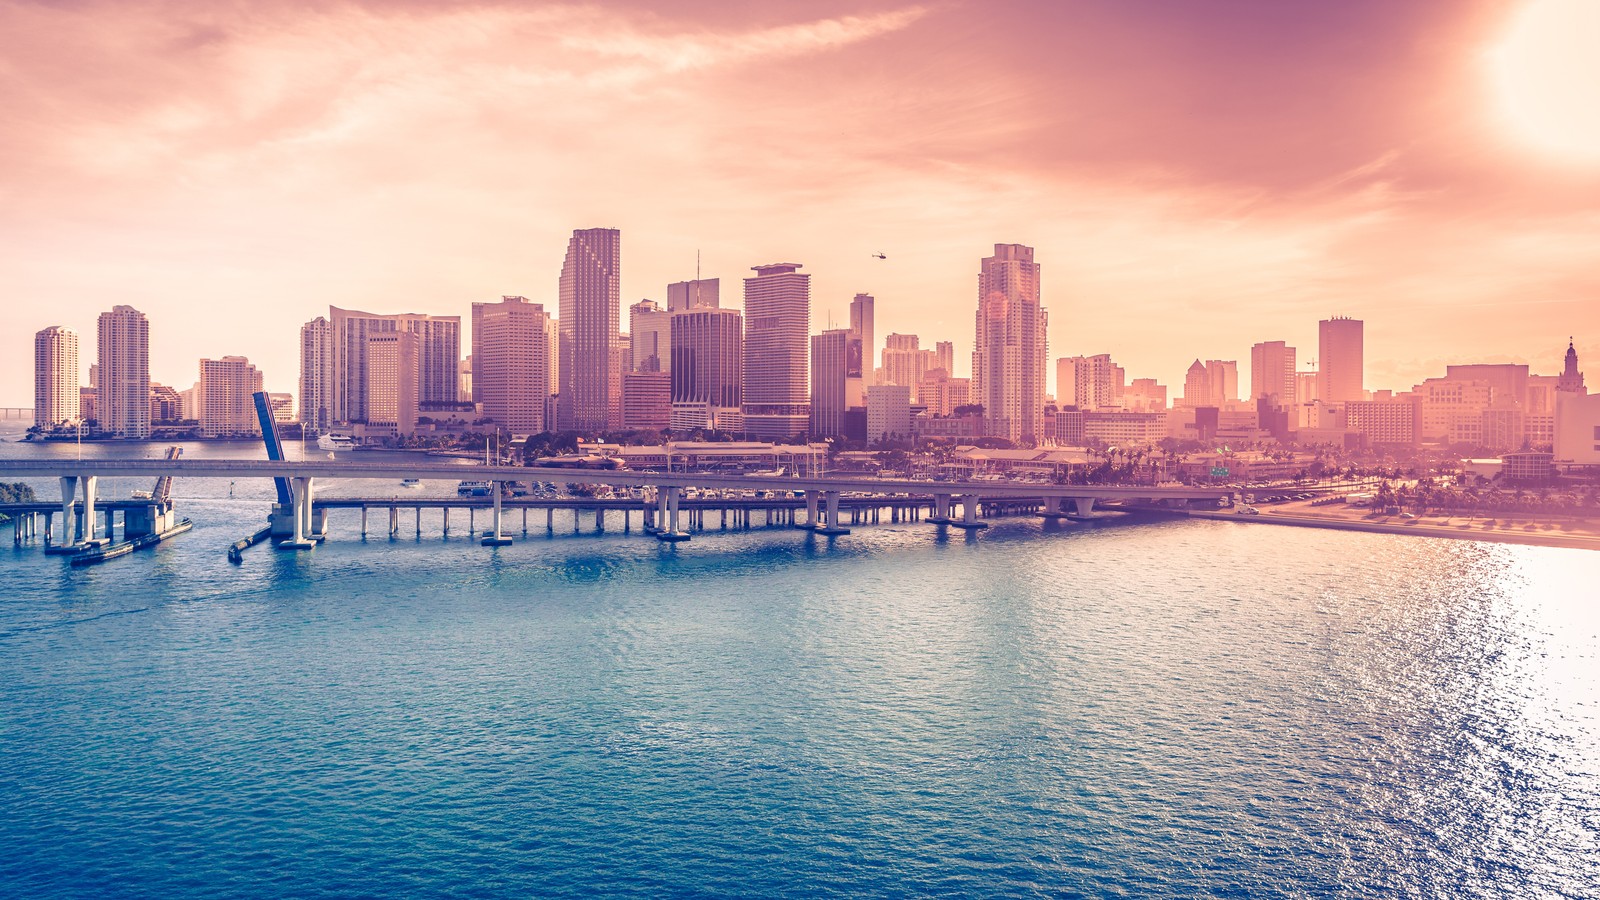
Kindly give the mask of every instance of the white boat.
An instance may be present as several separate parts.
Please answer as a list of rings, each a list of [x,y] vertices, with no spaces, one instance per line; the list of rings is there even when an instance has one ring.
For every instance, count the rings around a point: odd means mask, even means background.
[[[488,481],[464,480],[458,483],[458,495],[471,496],[488,496],[492,489],[492,484]]]
[[[401,481],[401,485],[403,488],[414,489],[420,489],[423,485],[420,479],[414,478],[406,478]]]
[[[352,436],[330,432],[319,436],[317,443],[319,449],[328,451],[351,450],[357,448],[357,443]]]

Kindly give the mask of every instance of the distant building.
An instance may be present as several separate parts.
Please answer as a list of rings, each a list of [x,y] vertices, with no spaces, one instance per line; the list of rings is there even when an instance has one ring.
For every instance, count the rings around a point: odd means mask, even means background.
[[[268,394],[269,409],[271,410],[274,422],[280,424],[293,423],[295,419],[292,393],[274,393]]]
[[[1123,391],[1123,408],[1137,412],[1164,412],[1168,406],[1167,388],[1152,378],[1135,378]]]
[[[1319,322],[1319,376],[1317,398],[1326,403],[1335,404],[1364,399],[1364,324],[1362,320],[1345,317],[1333,317]]]
[[[621,238],[618,229],[598,228],[573,231],[560,276],[559,309],[560,348],[560,381],[558,397],[560,428],[593,433],[615,428],[621,425],[621,393],[622,351],[619,340],[621,307],[620,289]]]
[[[971,401],[971,389],[970,378],[952,378],[944,368],[936,368],[926,373],[916,392],[917,402],[927,407],[928,411],[935,416],[951,416],[957,408],[969,405]]]
[[[149,398],[152,425],[180,422],[185,418],[183,399],[180,393],[170,386],[152,383]]]
[[[1251,353],[1251,401],[1266,398],[1272,406],[1281,408],[1294,407],[1298,404],[1298,386],[1296,374],[1296,348],[1288,346],[1284,341],[1271,341],[1254,344]]]
[[[744,425],[750,437],[766,440],[788,440],[805,433],[810,425],[810,412],[808,368],[810,297],[810,274],[799,273],[800,264],[780,263],[753,267],[757,277],[745,279],[744,387]]]
[[[234,437],[259,436],[261,431],[254,407],[253,393],[262,390],[262,375],[244,356],[227,356],[217,360],[203,359],[199,362],[200,421],[202,434],[207,437]]]
[[[640,372],[670,372],[671,362],[671,323],[674,315],[665,308],[651,300],[645,299],[629,307],[629,328],[632,356],[632,370]]]
[[[1101,445],[1125,448],[1154,446],[1167,436],[1168,418],[1164,412],[1137,412],[1117,409],[1089,410],[1065,409],[1055,413],[1056,442],[1059,446],[1078,447]]]
[[[326,432],[334,423],[333,404],[334,362],[333,357],[333,332],[329,320],[319,316],[302,326],[300,334],[300,376],[299,381],[300,421],[303,427],[316,433]]]
[[[98,370],[97,419],[100,432],[115,437],[129,439],[146,439],[150,436],[149,399],[149,331],[146,316],[130,306],[120,305],[100,315],[98,323]]]
[[[366,358],[372,338],[399,332],[415,335],[416,403],[453,404],[459,402],[460,316],[445,317],[414,313],[382,315],[330,307],[329,326],[332,343],[332,417],[336,423],[373,422],[368,406],[369,399],[376,396],[366,381],[370,366]],[[386,412],[394,410],[400,398],[382,397]],[[392,349],[393,342],[383,338],[384,350]]]
[[[720,291],[719,278],[693,280],[669,284],[667,290],[669,312],[679,312],[696,309],[718,308]]]
[[[701,429],[742,432],[743,315],[737,310],[714,307],[701,307],[675,313],[671,333],[671,374],[673,410],[671,428],[675,431]]]
[[[1567,393],[1587,394],[1583,373],[1578,368],[1578,359],[1573,342],[1569,338],[1569,346],[1565,354],[1563,371],[1558,378],[1556,390]]]
[[[1600,394],[1587,394],[1574,391],[1560,391],[1557,396],[1553,449],[1555,462],[1561,466],[1600,467]]]
[[[421,341],[416,333],[405,331],[387,331],[369,334],[364,355],[367,368],[363,380],[367,390],[365,404],[367,425],[371,429],[404,437],[414,434],[419,414],[419,362]]]
[[[848,377],[869,382],[873,380],[872,363],[876,357],[875,310],[875,298],[870,294],[856,293],[850,304],[850,332],[852,336],[852,345],[849,351],[850,356]],[[851,405],[864,404],[864,392],[860,401]]]
[[[1122,380],[1124,371],[1113,362],[1109,353],[1090,356],[1080,356],[1057,359],[1057,402],[1059,406],[1073,406],[1081,410],[1096,410],[1121,406],[1124,387]]]
[[[1046,393],[1047,313],[1041,304],[1040,271],[1033,248],[1018,244],[995,244],[994,255],[983,260],[980,267],[972,377],[973,400],[984,407],[986,435],[1029,444],[1042,440],[1044,398]]]
[[[626,429],[660,431],[670,427],[672,410],[671,391],[671,375],[663,371],[641,371],[624,374],[622,381],[623,393],[623,420],[622,427]]]
[[[903,385],[872,385],[866,389],[867,431],[868,444],[877,444],[900,441],[910,441],[913,437],[910,412],[911,408],[910,388]]]
[[[79,421],[81,410],[79,340],[76,332],[57,326],[52,326],[37,332],[34,343],[35,361],[34,424],[43,429],[53,429]]]
[[[1416,397],[1379,400],[1348,401],[1344,407],[1345,427],[1348,431],[1362,434],[1368,447],[1413,448],[1418,445],[1420,436],[1418,426],[1420,401]]]
[[[844,416],[847,408],[850,344],[853,332],[848,329],[832,329],[811,337],[811,411],[810,434],[815,438],[836,437],[844,434]]]
[[[515,434],[537,434],[552,430],[546,414],[553,388],[550,378],[550,318],[543,306],[520,296],[503,296],[498,303],[473,303],[472,316],[479,336],[474,336],[474,401],[485,417],[492,420],[496,427],[508,429]]]

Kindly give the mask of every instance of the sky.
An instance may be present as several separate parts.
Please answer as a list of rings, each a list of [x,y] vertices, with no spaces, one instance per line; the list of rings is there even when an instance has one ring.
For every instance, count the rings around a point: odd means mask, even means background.
[[[151,318],[152,379],[186,389],[204,356],[246,355],[264,371],[268,390],[296,390],[299,325],[330,307],[469,316],[471,303],[519,293],[554,310],[561,259],[573,228],[621,228],[623,303],[664,298],[666,284],[695,276],[722,277],[725,305],[735,305],[751,265],[793,260],[813,274],[813,332],[848,320],[848,299],[860,290],[877,296],[877,330],[954,341],[964,375],[973,339],[978,263],[999,242],[1035,246],[1050,323],[1050,357],[1108,352],[1134,377],[1158,377],[1176,397],[1192,359],[1239,359],[1245,386],[1251,343],[1284,339],[1314,359],[1317,319],[1343,314],[1366,320],[1367,388],[1406,389],[1452,362],[1523,362],[1556,373],[1570,334],[1586,359],[1600,361],[1600,120],[1600,4],[1587,0],[1037,0],[895,2],[627,0],[578,4],[283,0],[181,2],[0,0],[0,336],[0,406],[32,406],[32,333],[59,324],[80,333],[86,381],[98,313],[128,303]]]

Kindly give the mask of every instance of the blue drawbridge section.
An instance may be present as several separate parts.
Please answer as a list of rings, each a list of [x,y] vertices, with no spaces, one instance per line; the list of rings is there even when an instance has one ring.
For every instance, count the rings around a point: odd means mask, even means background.
[[[268,392],[261,391],[252,394],[269,461],[283,461],[285,457],[272,412]],[[274,480],[279,504],[287,507],[293,503],[293,494],[289,479],[277,476]]]

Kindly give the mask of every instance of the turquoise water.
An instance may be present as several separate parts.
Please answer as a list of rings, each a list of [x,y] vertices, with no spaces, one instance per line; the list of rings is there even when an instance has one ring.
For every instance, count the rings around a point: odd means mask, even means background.
[[[1591,552],[1195,521],[1094,530],[1007,519],[975,538],[922,524],[867,526],[834,541],[780,528],[704,533],[676,548],[618,530],[572,534],[570,517],[500,550],[485,549],[425,518],[423,537],[359,539],[356,513],[333,513],[331,541],[304,555],[257,548],[232,567],[224,550],[263,516],[266,486],[179,481],[180,508],[198,527],[160,548],[86,570],[0,543],[0,897],[676,896],[1589,897],[1600,895],[1600,618],[1593,593],[1600,557]],[[327,494],[398,491],[389,485],[327,485]],[[191,454],[255,455],[244,445],[195,447]],[[77,452],[3,445],[0,455]]]

